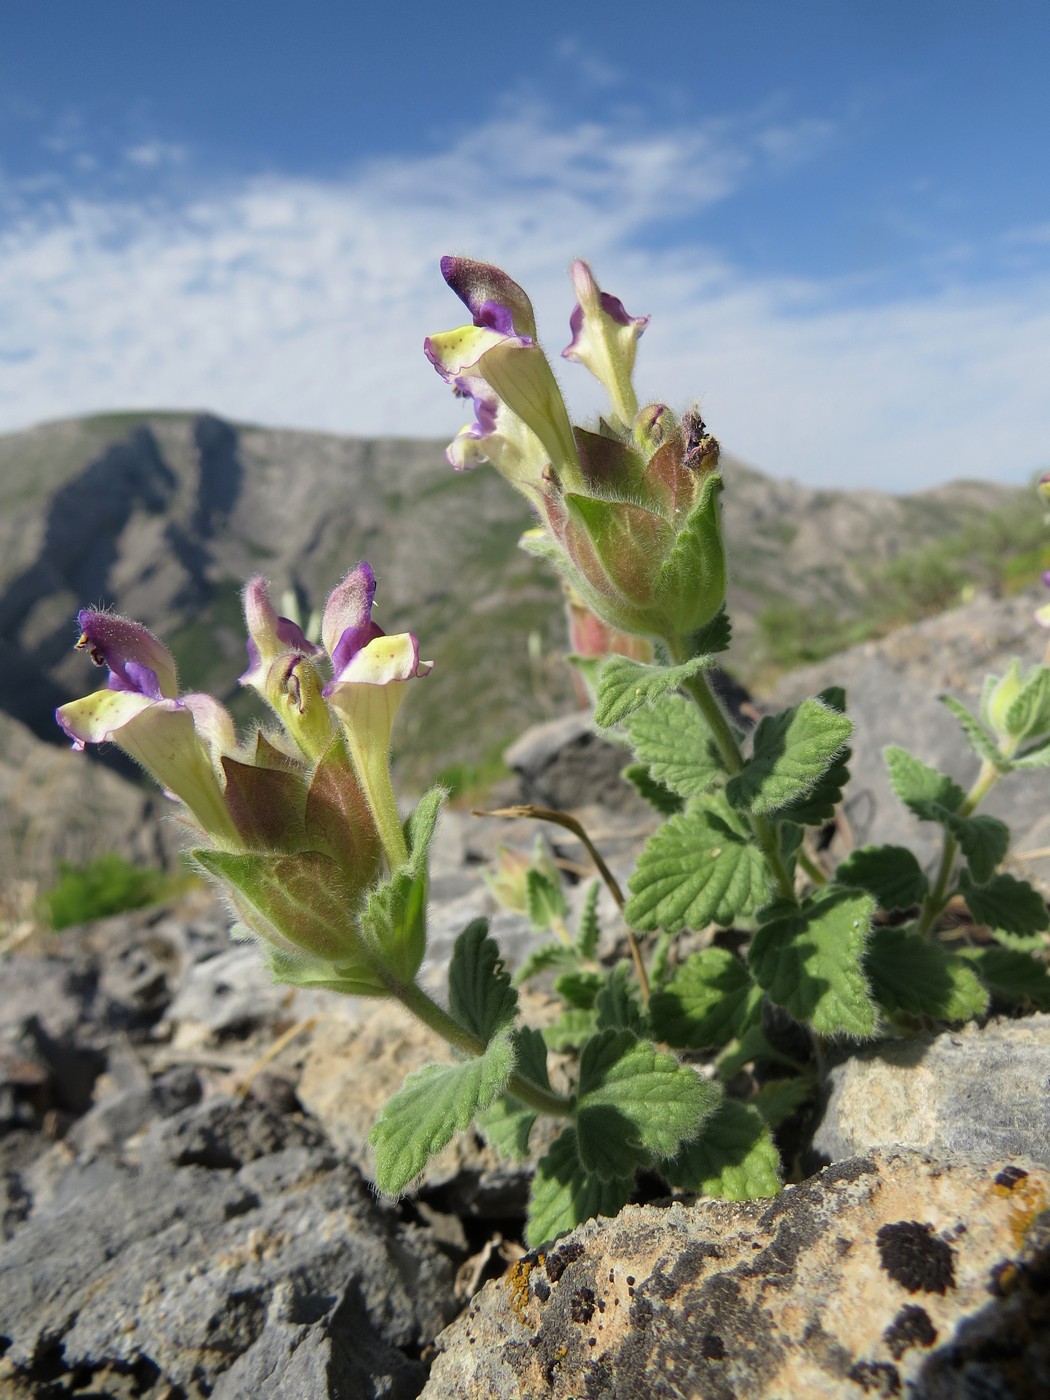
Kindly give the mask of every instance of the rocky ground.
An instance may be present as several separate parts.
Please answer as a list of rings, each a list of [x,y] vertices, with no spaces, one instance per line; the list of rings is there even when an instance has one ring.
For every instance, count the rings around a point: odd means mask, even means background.
[[[412,1068],[441,1049],[394,1008],[270,985],[252,948],[229,943],[223,911],[201,891],[178,903],[23,942],[4,957],[0,1026],[0,1397],[415,1397],[567,1397],[1030,1396],[1050,1394],[1050,1020],[1039,1015],[873,1047],[833,1065],[803,1176],[775,1202],[648,1202],[584,1226],[544,1255],[524,1254],[519,1239],[527,1181],[470,1136],[445,1151],[409,1200],[380,1201],[370,1185],[367,1132],[376,1107]],[[1040,644],[1023,601],[978,605],[829,663],[858,720],[857,785],[837,839],[912,839],[880,777],[880,746],[898,741],[958,772],[960,752],[935,687],[969,693],[971,671]],[[578,810],[618,876],[625,877],[650,818],[616,781],[623,755],[597,741],[581,718],[533,730],[512,751],[524,798]],[[457,812],[446,814],[436,848],[428,976],[438,983],[454,937],[470,918],[485,912],[511,964],[532,941],[524,921],[494,909],[478,873],[501,839],[530,845],[535,831]],[[1016,830],[1026,875],[1047,879],[1046,783],[1040,777],[997,795]],[[582,867],[583,849],[558,831],[558,853]],[[611,947],[616,924],[608,904],[604,927]]]

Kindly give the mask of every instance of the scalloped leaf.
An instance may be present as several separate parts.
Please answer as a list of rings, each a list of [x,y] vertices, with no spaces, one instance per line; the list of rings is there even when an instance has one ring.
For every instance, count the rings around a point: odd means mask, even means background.
[[[958,956],[972,964],[982,982],[999,998],[1021,1004],[1029,1004],[1039,1011],[1050,1011],[1050,968],[1027,953],[998,946],[964,949]]]
[[[690,956],[675,972],[669,981],[653,991],[650,1001],[650,1015],[655,1038],[675,1048],[703,1049],[724,1046],[743,1031],[753,1018],[762,995],[745,963],[725,949],[710,947]]]
[[[626,722],[627,733],[639,761],[646,765],[653,780],[683,798],[697,797],[706,793],[725,771],[713,742],[711,731],[696,705],[683,696],[671,694],[660,697],[651,707],[636,711]]]
[[[645,664],[617,655],[609,658],[602,668],[598,680],[595,722],[600,728],[607,728],[626,719],[631,714],[678,687],[685,681],[713,664],[710,657],[697,657],[675,667]]]
[[[957,811],[965,800],[965,793],[953,780],[910,754],[900,746],[889,746],[883,751],[891,785],[898,798],[921,820],[944,822],[944,812],[952,813]]]
[[[673,1161],[662,1163],[662,1172],[672,1184],[697,1194],[737,1201],[776,1196],[781,1188],[779,1156],[766,1121],[756,1108],[726,1099],[705,1123],[699,1136],[685,1145]]]
[[[456,939],[449,968],[449,1009],[455,1020],[486,1044],[512,1022],[517,1014],[518,998],[504,965],[498,944],[488,934],[488,921],[482,917],[471,922]]]
[[[754,912],[766,899],[770,877],[764,859],[741,822],[724,803],[694,806],[663,825],[648,842],[629,881],[630,895],[624,917],[635,930],[702,928],[712,921],[727,925],[735,918]]]
[[[835,881],[841,885],[862,889],[873,895],[883,910],[907,909],[922,902],[928,892],[929,882],[918,861],[910,849],[898,846],[886,845],[863,847],[855,850],[839,864],[835,872]]]
[[[580,1163],[575,1129],[566,1126],[538,1165],[532,1182],[525,1243],[535,1250],[594,1216],[615,1216],[629,1200],[633,1189],[633,1173],[623,1178],[605,1180],[585,1170]]]
[[[740,810],[761,814],[774,812],[808,797],[841,753],[853,730],[852,722],[839,711],[816,699],[809,699],[777,715],[764,717],[755,731],[752,754],[741,770],[727,783],[726,792],[731,803]]]
[[[674,1154],[681,1143],[696,1135],[703,1120],[712,1112],[720,1097],[720,1090],[671,1056],[626,1030],[601,1029],[583,1046],[580,1061],[576,1124],[581,1165],[606,1180],[631,1176],[636,1167]]]
[[[878,927],[873,932],[865,955],[864,966],[877,1001],[889,1013],[933,1018],[956,1022],[967,1021],[983,1014],[987,1008],[988,996],[986,989],[965,961],[906,927]]]
[[[999,874],[983,884],[978,885],[969,880],[964,871],[959,888],[976,923],[1015,934],[1024,935],[1040,933],[1050,925],[1050,914],[1043,896],[1031,885],[1008,874]]]
[[[529,1154],[529,1141],[538,1111],[523,1103],[507,1092],[477,1116],[477,1126],[488,1143],[503,1157],[514,1162],[527,1161]],[[529,1027],[519,1027],[513,1033],[516,1070],[526,1078],[544,1088],[550,1088],[547,1066],[547,1049],[541,1032]]]
[[[1010,765],[1001,752],[995,739],[963,704],[951,696],[940,696],[941,701],[957,719],[974,753],[980,758],[989,762],[1000,771],[1006,771]]]
[[[822,1035],[871,1036],[877,1025],[877,1013],[861,966],[876,901],[868,894],[833,889],[818,896],[797,911],[781,905],[772,919],[761,925],[752,940],[748,958],[756,979],[773,1001]]]
[[[511,1037],[505,1033],[492,1040],[483,1056],[453,1065],[426,1065],[409,1075],[403,1084],[379,1112],[369,1137],[375,1156],[375,1180],[381,1193],[398,1196],[421,1174],[430,1158],[443,1149],[456,1133],[467,1130],[480,1110],[489,1107],[505,1088],[515,1063]]]

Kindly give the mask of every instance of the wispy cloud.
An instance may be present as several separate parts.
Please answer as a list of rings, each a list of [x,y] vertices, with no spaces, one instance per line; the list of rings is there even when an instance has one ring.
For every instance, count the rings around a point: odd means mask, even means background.
[[[1018,477],[1047,456],[1045,375],[1039,371],[1050,336],[1050,279],[876,303],[848,283],[755,278],[695,232],[702,215],[752,182],[788,172],[836,137],[828,123],[751,117],[655,131],[633,117],[558,127],[541,107],[521,102],[422,158],[383,157],[326,180],[285,176],[202,184],[187,196],[189,155],[176,145],[147,141],[124,149],[124,164],[155,183],[133,199],[120,185],[62,197],[0,183],[6,230],[0,236],[0,427],[100,409],[141,406],[206,407],[235,418],[362,434],[443,435],[459,428],[463,407],[452,404],[419,353],[425,333],[457,324],[460,307],[437,277],[436,259],[449,248],[501,261],[531,290],[553,352],[565,343],[570,294],[563,269],[581,253],[633,312],[653,312],[641,359],[642,387],[676,401],[698,397],[725,446],[766,469],[815,482],[909,488],[959,475]],[[562,378],[573,403],[598,404],[581,371]],[[179,186],[165,187],[163,176],[177,166]]]

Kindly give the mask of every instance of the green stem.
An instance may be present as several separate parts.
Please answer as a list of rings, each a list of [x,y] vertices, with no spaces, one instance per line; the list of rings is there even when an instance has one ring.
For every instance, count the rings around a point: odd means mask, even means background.
[[[804,850],[800,848],[797,855],[798,862],[806,872],[815,885],[822,886],[828,884],[828,876]]]
[[[724,766],[731,777],[743,768],[744,760],[734,734],[718,700],[702,672],[694,675],[683,682],[683,688],[697,704],[710,729]],[[776,825],[763,815],[751,814],[749,820],[754,836],[781,895],[797,904],[793,881],[780,852]],[[681,664],[688,656],[687,650],[679,639],[669,643],[672,659]]]
[[[483,1055],[487,1047],[484,1042],[460,1025],[415,983],[404,984],[391,981],[388,985],[391,992],[411,1013],[456,1049],[473,1056]],[[575,1109],[571,1100],[539,1085],[515,1072],[510,1077],[507,1088],[514,1097],[540,1112],[555,1117],[571,1117]]]
[[[928,892],[923,902],[918,925],[919,934],[927,935],[949,901],[955,863],[959,849],[957,839],[946,829],[944,844],[933,888]],[[957,815],[964,818],[969,817],[1002,775],[993,763],[985,759],[973,786],[958,810]]]
[[[392,785],[387,754],[357,743],[353,734],[348,734],[353,761],[377,828],[389,869],[392,873],[408,863],[409,855]]]

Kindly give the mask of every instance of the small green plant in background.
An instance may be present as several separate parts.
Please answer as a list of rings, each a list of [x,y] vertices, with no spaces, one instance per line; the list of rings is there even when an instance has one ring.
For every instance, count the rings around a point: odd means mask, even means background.
[[[144,907],[171,897],[186,887],[188,873],[178,876],[162,870],[137,866],[116,852],[109,852],[84,863],[59,862],[57,882],[40,897],[46,921],[57,931],[73,925]]]
[[[329,595],[316,637],[273,608],[264,579],[252,579],[243,593],[250,664],[240,681],[264,699],[276,721],[239,738],[229,712],[209,695],[181,694],[172,654],[137,623],[90,610],[80,614],[81,648],[110,670],[109,688],[60,708],[58,719],[77,747],[110,739],[138,760],[178,802],[198,866],[224,890],[241,935],[257,939],[276,977],[291,984],[396,1000],[454,1048],[455,1062],[419,1068],[380,1110],[371,1134],[378,1187],[393,1196],[407,1190],[456,1133],[476,1125],[505,1155],[535,1164],[526,1238],[537,1246],[593,1215],[615,1213],[649,1172],[671,1188],[739,1199],[776,1193],[782,1176],[773,1130],[815,1091],[828,1046],[982,1017],[992,1004],[1050,1008],[1050,975],[1042,958],[1049,910],[1038,890],[1004,870],[1011,834],[978,807],[993,786],[1050,765],[1050,665],[989,678],[977,715],[949,702],[977,768],[968,790],[900,748],[886,752],[892,787],[907,809],[940,832],[941,856],[930,872],[903,846],[862,847],[831,868],[819,840],[848,783],[852,727],[843,690],[832,687],[739,733],[707,679],[730,643],[718,444],[697,412],[637,403],[631,375],[646,317],[632,317],[577,261],[568,358],[585,366],[607,390],[608,411],[588,429],[573,424],[542,348],[527,294],[497,267],[450,257],[441,270],[473,319],[426,342],[428,359],[476,415],[449,447],[450,462],[463,471],[487,461],[530,502],[537,523],[521,543],[559,573],[595,723],[631,751],[626,774],[661,816],[623,892],[575,817],[530,807],[512,813],[562,824],[582,839],[621,914],[620,957],[601,957],[597,883],[574,920],[550,853],[503,857],[490,882],[499,901],[524,913],[545,938],[512,978],[484,919],[473,920],[454,943],[445,998],[435,998],[419,981],[427,944],[428,851],[446,792],[433,787],[403,823],[389,776],[391,731],[406,688],[430,673],[411,632],[388,637],[371,619],[377,580],[363,562]],[[938,558],[902,576],[929,597],[955,588],[959,578]],[[554,1013],[526,1018],[520,989],[542,975],[553,980]]]

